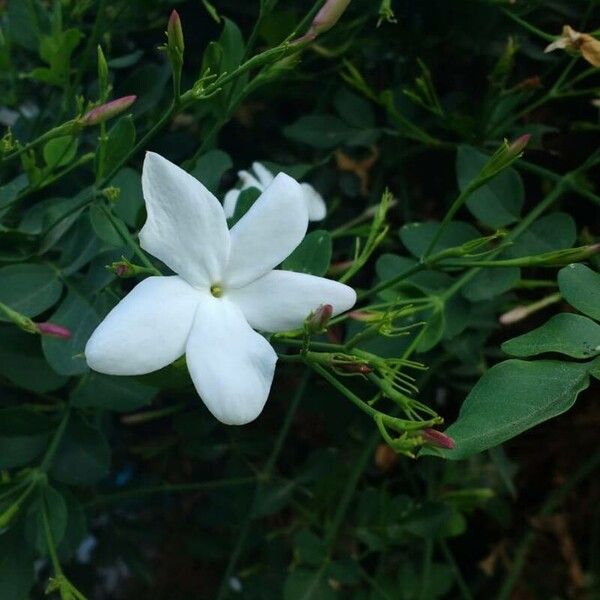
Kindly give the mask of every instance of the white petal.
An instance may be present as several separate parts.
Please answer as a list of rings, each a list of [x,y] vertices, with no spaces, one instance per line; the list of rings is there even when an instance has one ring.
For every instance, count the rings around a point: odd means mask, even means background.
[[[314,187],[307,183],[302,183],[301,186],[304,194],[304,198],[307,204],[309,220],[312,221],[319,221],[325,219],[327,212],[327,208],[322,196],[318,193]]]
[[[251,187],[255,187],[261,191],[264,189],[260,182],[248,171],[243,170],[238,172],[238,176],[242,184],[242,189],[246,189]]]
[[[235,210],[241,191],[237,189],[230,189],[225,195],[223,203],[223,207],[224,213],[226,218],[230,218],[234,216]]]
[[[303,198],[302,189],[296,181],[281,172],[275,178],[272,184],[263,192],[250,209],[236,224],[231,230],[231,252],[225,280],[227,287],[240,287],[260,277],[282,262],[301,242],[306,232],[308,224],[308,216],[306,204]]]
[[[229,255],[229,236],[225,217],[221,204],[199,181],[158,154],[147,152],[143,166],[142,183],[148,218],[140,234],[140,243],[143,248],[156,257],[191,284],[197,286],[207,286],[221,280]]]
[[[274,350],[264,337],[252,330],[238,307],[226,298],[216,298],[205,296],[199,305],[186,349],[187,364],[196,389],[209,410],[221,422],[231,425],[242,425],[254,420],[262,411],[271,387],[277,356]]]
[[[178,276],[160,277],[148,277],[140,283],[122,300],[116,305],[92,334],[85,348],[86,361],[92,370],[112,375],[138,375],[148,373],[164,367],[183,355],[198,303],[202,293],[192,287]]]
[[[320,277],[288,271],[275,270],[244,287],[229,291],[228,297],[237,304],[252,327],[259,330],[271,332],[285,331],[301,327],[307,316],[322,304],[332,304],[334,316],[352,307],[356,301],[356,292],[347,285]]]
[[[252,169],[257,176],[261,184],[263,189],[267,187],[273,182],[274,176],[265,166],[258,162],[254,162],[252,165]]]

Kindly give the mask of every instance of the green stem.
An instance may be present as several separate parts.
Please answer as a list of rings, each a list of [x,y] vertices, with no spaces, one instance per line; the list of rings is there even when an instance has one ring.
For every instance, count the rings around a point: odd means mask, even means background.
[[[163,275],[151,262],[142,250],[137,242],[135,241],[124,223],[114,217],[111,210],[110,210],[103,204],[101,204],[101,208],[107,217],[128,246],[131,248],[134,253],[144,265],[147,268],[155,275],[160,276]]]
[[[440,548],[446,560],[451,566],[455,580],[459,589],[463,600],[472,600],[473,597],[465,581],[459,566],[456,561],[445,539],[440,539],[439,544]]]
[[[553,42],[557,36],[553,36],[548,34],[532,25],[509,10],[501,7],[502,12],[508,17],[519,24],[527,30],[542,39],[548,42]]]
[[[168,483],[142,487],[100,496],[92,500],[87,506],[89,508],[99,505],[109,504],[125,500],[154,494],[173,493],[181,493],[199,491],[205,491],[223,488],[242,486],[256,481],[256,477],[239,477],[241,478],[224,479],[220,480],[189,483],[175,484]]]
[[[62,440],[70,417],[70,408],[67,408],[65,411],[61,421],[58,426],[50,443],[47,449],[41,464],[39,468],[42,473],[47,473],[50,468],[55,455]]]

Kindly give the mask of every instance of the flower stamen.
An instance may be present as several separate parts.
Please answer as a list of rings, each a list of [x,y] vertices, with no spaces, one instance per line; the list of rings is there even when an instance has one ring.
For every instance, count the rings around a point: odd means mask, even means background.
[[[223,294],[223,289],[221,285],[219,284],[214,284],[210,287],[210,291],[212,295],[216,298],[220,298]]]

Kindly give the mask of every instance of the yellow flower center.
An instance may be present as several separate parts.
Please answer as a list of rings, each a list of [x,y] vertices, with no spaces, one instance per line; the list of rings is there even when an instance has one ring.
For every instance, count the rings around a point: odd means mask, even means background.
[[[223,289],[220,284],[213,284],[210,289],[211,294],[215,297],[220,298],[223,294]]]

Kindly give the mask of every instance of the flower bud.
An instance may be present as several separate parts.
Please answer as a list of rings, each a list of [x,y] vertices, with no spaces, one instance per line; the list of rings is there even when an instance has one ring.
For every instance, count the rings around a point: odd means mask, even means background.
[[[87,112],[78,120],[79,124],[85,127],[97,125],[106,121],[121,113],[131,106],[136,99],[135,95],[122,97],[96,107]]]
[[[309,316],[306,322],[306,329],[311,333],[317,333],[326,328],[328,322],[332,316],[333,312],[333,306],[330,304],[322,304]]]
[[[335,365],[338,370],[343,371],[347,373],[366,374],[373,372],[374,369],[365,363],[337,363]]]
[[[295,44],[314,40],[318,35],[327,31],[335,25],[349,4],[351,0],[326,0],[325,4],[323,5],[314,18],[309,29],[306,34],[294,41]]]
[[[437,430],[430,428],[428,428],[421,431],[421,434],[425,442],[426,443],[435,446],[447,449],[453,449],[455,446],[455,441],[449,436]]]
[[[315,37],[320,34],[325,32],[332,28],[337,22],[349,4],[351,0],[327,0],[315,17],[310,28],[310,32],[313,32]]]
[[[173,10],[170,16],[167,29],[167,36],[169,52],[174,51],[182,58],[184,49],[184,40],[181,21],[177,11]]]
[[[72,332],[67,328],[60,325],[49,322],[44,322],[40,323],[36,323],[36,327],[38,331],[41,335],[48,335],[54,337],[66,339],[70,338],[72,336]]]
[[[509,144],[507,151],[511,156],[515,155],[516,156],[520,155],[523,151],[529,142],[531,138],[531,134],[526,134],[521,136]]]

